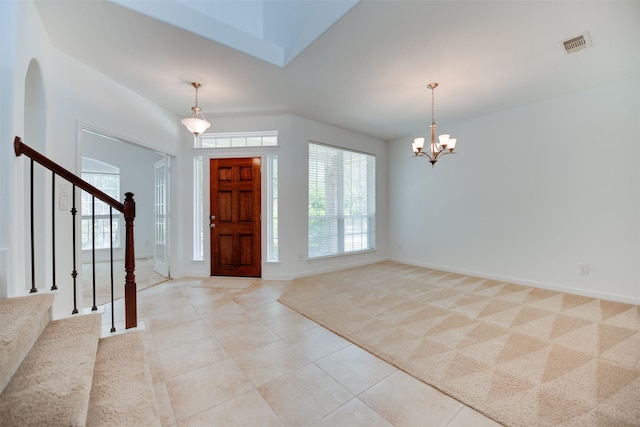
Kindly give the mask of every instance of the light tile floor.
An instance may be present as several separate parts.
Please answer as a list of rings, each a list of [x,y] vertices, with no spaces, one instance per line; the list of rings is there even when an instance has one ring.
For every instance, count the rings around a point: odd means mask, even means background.
[[[158,405],[164,426],[188,427],[201,426],[327,426],[381,426],[478,427],[499,426],[495,422],[363,350],[278,302],[278,298],[290,282],[247,279],[220,279],[217,283],[215,279],[173,280],[138,292],[138,318],[145,323],[144,335]],[[117,311],[122,312],[121,301],[115,305]]]

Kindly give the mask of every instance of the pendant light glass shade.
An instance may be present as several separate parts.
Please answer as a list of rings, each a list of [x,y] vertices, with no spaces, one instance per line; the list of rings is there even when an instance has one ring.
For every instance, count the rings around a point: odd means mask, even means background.
[[[206,119],[202,119],[195,117],[186,118],[181,120],[181,123],[192,133],[197,136],[207,130],[211,125]]]

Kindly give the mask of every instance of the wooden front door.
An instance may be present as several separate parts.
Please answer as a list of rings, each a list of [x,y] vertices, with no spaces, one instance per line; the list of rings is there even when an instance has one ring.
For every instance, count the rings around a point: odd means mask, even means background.
[[[261,277],[261,195],[260,158],[237,158],[233,159],[210,159],[210,206],[211,256],[211,276],[238,276]]]

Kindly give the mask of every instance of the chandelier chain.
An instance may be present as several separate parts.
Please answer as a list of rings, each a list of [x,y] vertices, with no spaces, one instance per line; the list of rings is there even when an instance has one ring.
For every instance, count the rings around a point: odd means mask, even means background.
[[[432,124],[435,124],[435,109],[434,105],[435,105],[434,101],[434,97],[435,87],[431,89],[432,99]]]

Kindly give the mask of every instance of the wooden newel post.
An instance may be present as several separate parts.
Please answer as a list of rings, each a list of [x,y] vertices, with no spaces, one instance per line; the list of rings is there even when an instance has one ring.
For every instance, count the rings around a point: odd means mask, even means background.
[[[137,327],[137,308],[136,293],[135,270],[134,232],[135,204],[133,197],[134,193],[128,192],[125,195],[124,207],[125,229],[125,270],[126,274],[125,279],[125,325],[126,329]]]

